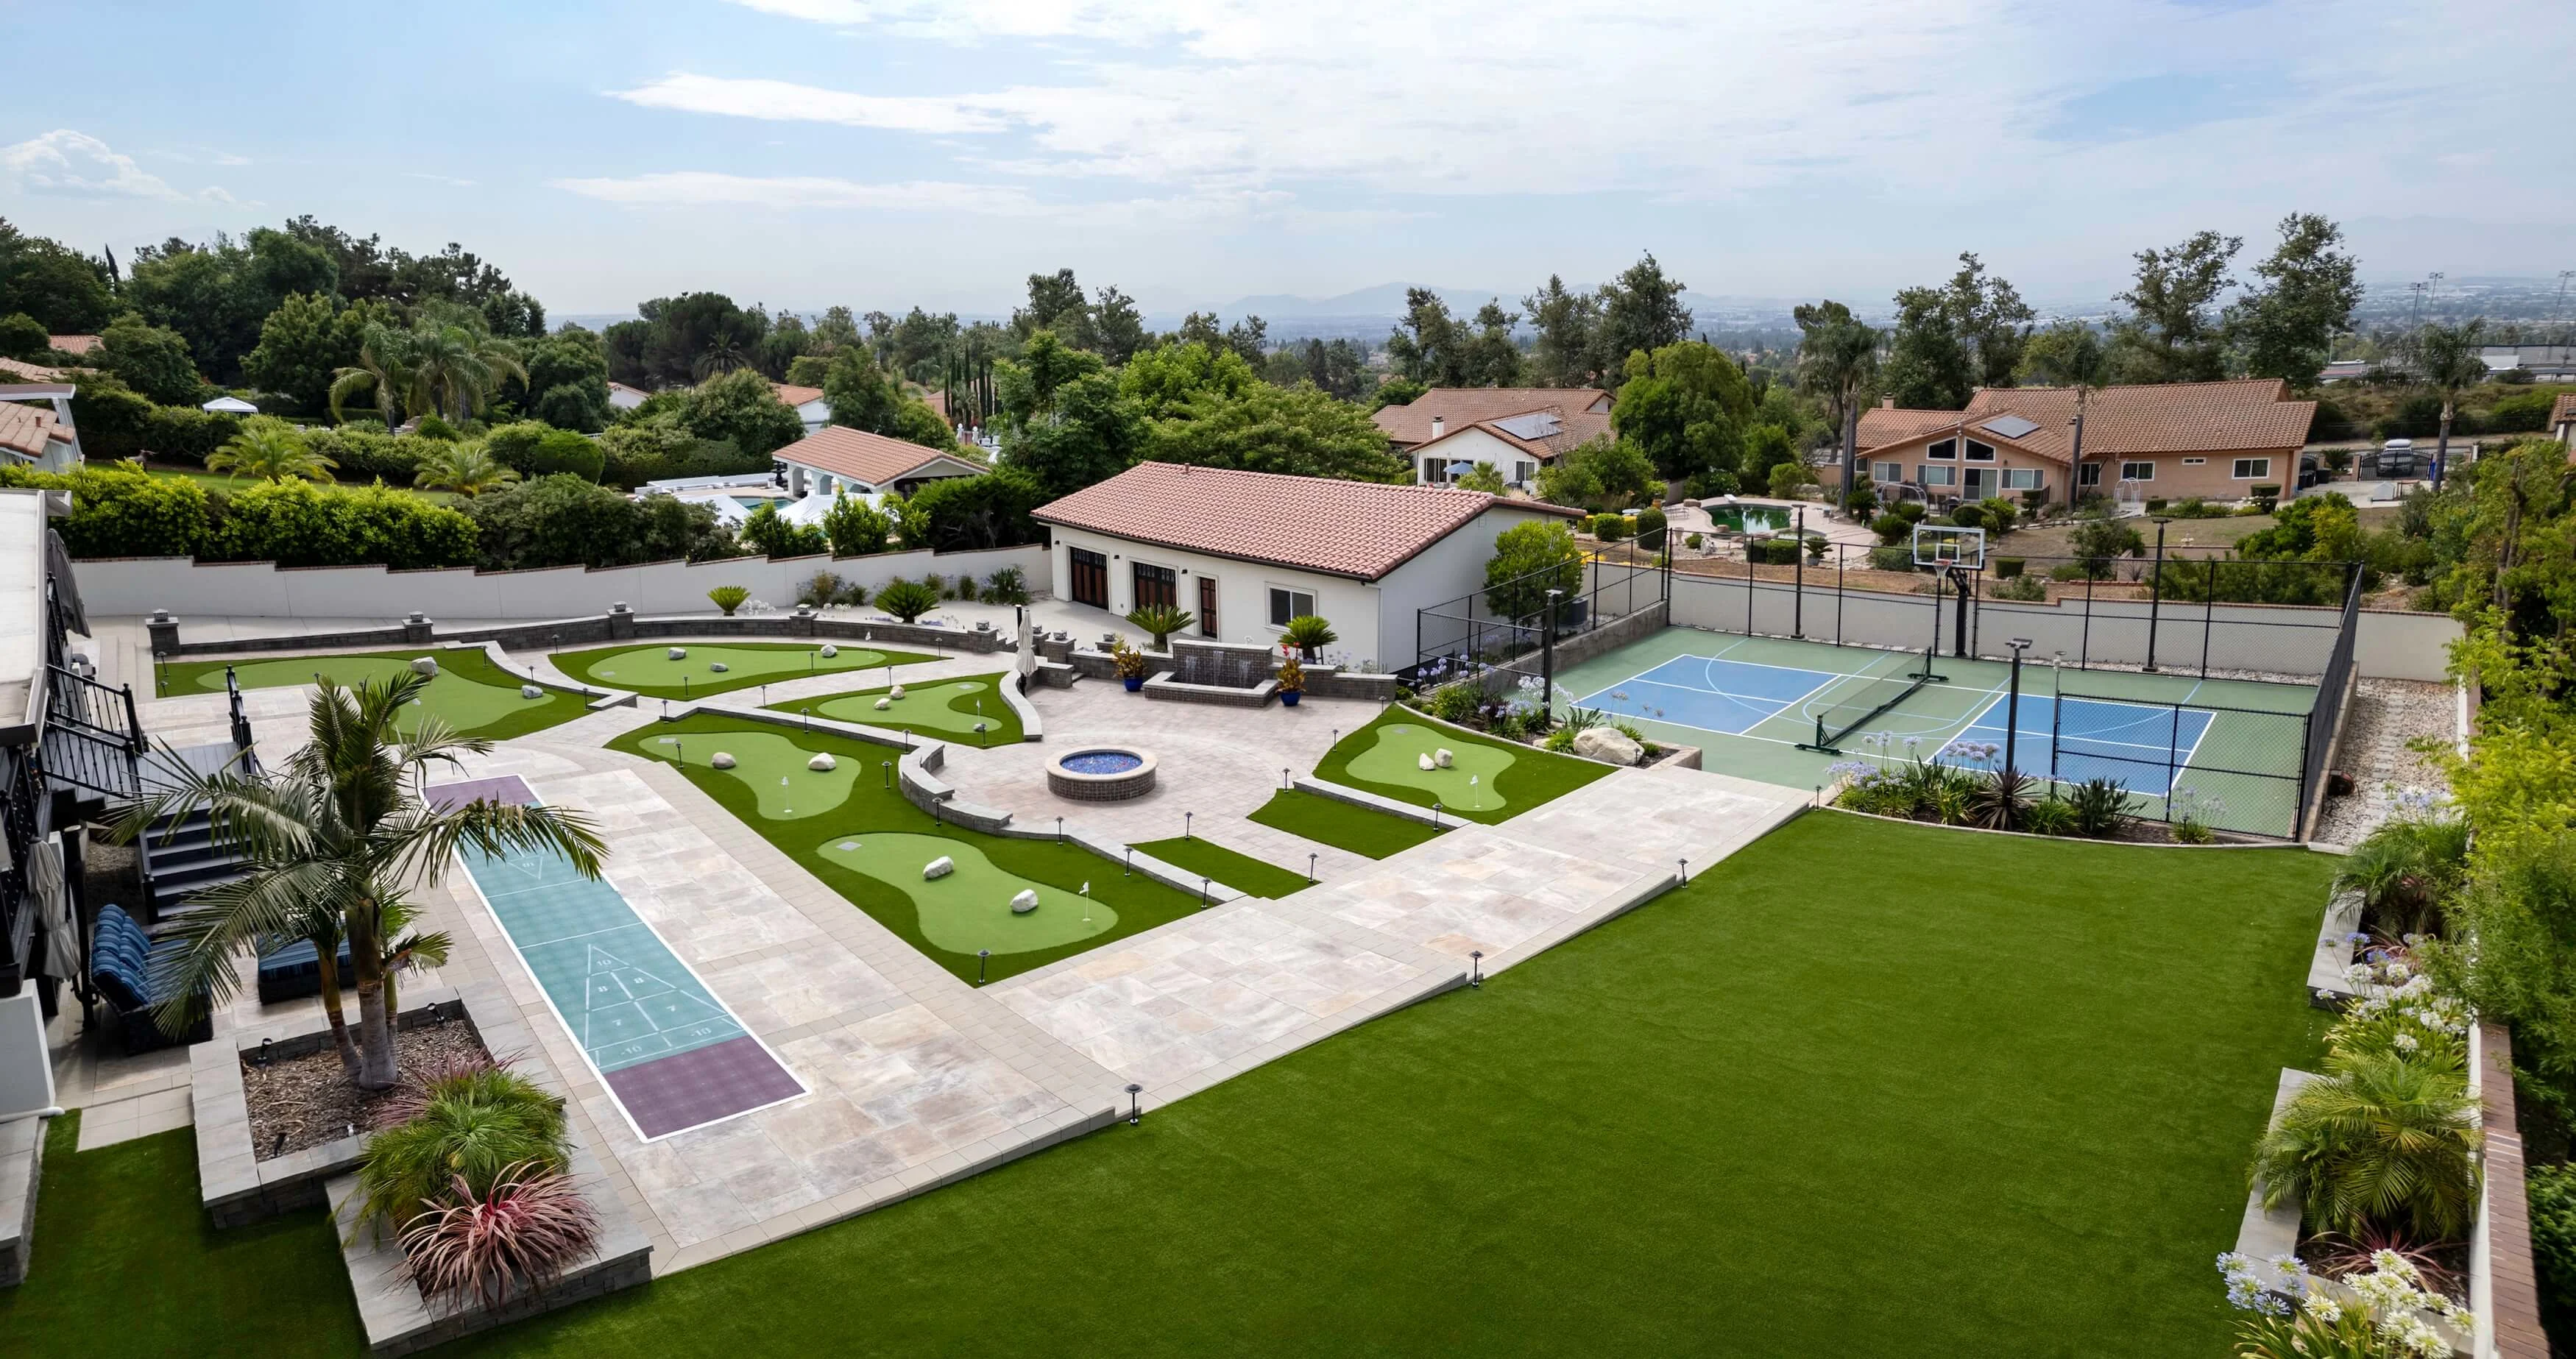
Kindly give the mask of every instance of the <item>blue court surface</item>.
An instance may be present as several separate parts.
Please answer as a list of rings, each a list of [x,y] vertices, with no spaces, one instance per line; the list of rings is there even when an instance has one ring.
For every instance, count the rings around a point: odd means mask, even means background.
[[[1574,702],[1575,706],[1619,716],[1648,719],[1729,734],[1741,734],[1845,676],[1833,673],[1693,656],[1681,656]]]
[[[2124,783],[2131,792],[2160,797],[2168,793],[2172,776],[2187,767],[2214,718],[2206,711],[2073,698],[2064,700],[2061,713],[2057,700],[2025,692],[2019,702],[2015,761],[2025,770],[2071,784],[2104,777]],[[1955,740],[1997,745],[1999,753],[1991,760],[1967,760],[1963,763],[1990,768],[2001,764],[2006,735],[2007,701],[1998,697]]]

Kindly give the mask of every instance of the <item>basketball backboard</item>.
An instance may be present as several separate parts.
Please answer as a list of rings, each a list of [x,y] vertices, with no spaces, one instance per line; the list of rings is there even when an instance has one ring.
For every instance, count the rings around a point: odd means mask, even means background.
[[[1985,529],[1979,528],[1924,524],[1917,524],[1913,530],[1914,561],[1918,566],[1937,568],[1956,567],[1973,571],[1982,568],[1985,546]]]

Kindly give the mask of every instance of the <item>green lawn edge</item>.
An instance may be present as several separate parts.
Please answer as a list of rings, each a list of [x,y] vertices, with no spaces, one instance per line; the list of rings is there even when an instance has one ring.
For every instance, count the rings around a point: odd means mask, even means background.
[[[1615,767],[1513,742],[1502,741],[1437,721],[1400,703],[1386,708],[1366,725],[1342,736],[1316,767],[1313,777],[1428,808],[1436,801],[1432,792],[1404,785],[1383,783],[1352,776],[1347,769],[1351,759],[1376,745],[1378,728],[1392,722],[1418,723],[1443,731],[1451,744],[1475,744],[1507,751],[1516,759],[1496,780],[1507,804],[1502,808],[1478,811],[1444,808],[1444,813],[1484,824],[1498,824],[1615,772]]]
[[[1276,791],[1264,805],[1248,814],[1248,820],[1372,859],[1382,859],[1425,842],[1444,832],[1432,826],[1327,796],[1294,789]]]
[[[514,692],[533,682],[546,690],[546,697],[514,710],[507,716],[478,726],[458,728],[463,735],[497,741],[522,736],[575,720],[589,712],[590,697],[509,671],[494,662],[487,651],[474,647],[449,648],[433,647],[401,650],[329,653],[304,657],[236,657],[225,660],[177,662],[162,666],[155,682],[162,698],[223,691],[196,687],[202,676],[221,673],[227,666],[291,659],[309,660],[317,664],[336,658],[409,660],[426,657],[436,660],[442,672],[469,681]],[[249,688],[293,687],[287,684],[245,685]]]
[[[1313,886],[1304,875],[1219,845],[1203,837],[1192,836],[1137,843],[1132,848],[1188,872],[1209,877],[1219,884],[1255,897],[1275,899]]]
[[[668,753],[656,747],[656,738],[741,730],[747,726],[785,737],[804,749],[862,763],[848,801],[830,813],[786,823],[760,817],[756,795],[737,777],[693,763],[681,766],[681,773],[743,823],[930,960],[970,983],[977,979],[979,958],[938,948],[922,934],[912,900],[894,887],[829,859],[818,851],[823,842],[844,834],[890,831],[946,836],[978,846],[998,867],[1072,892],[1089,881],[1093,897],[1117,910],[1120,922],[1110,930],[1058,948],[992,956],[982,975],[995,982],[1111,943],[1202,910],[1196,897],[1143,877],[1122,875],[1119,864],[1069,842],[996,836],[934,819],[884,783],[879,764],[899,760],[900,750],[819,731],[711,714],[695,714],[674,721],[650,723],[608,741],[607,748],[668,763]]]
[[[1017,711],[999,691],[1013,680],[1008,671],[991,674],[947,676],[920,683],[929,685],[978,680],[991,686],[993,698],[981,718],[990,724],[982,743],[989,745],[1011,745],[1026,740]],[[869,712],[861,716],[843,716],[833,719],[881,728],[916,732],[943,741],[971,745],[978,738],[938,726],[914,722],[899,715],[900,708],[881,713]],[[839,699],[870,699],[888,694],[890,685],[834,693],[770,704],[768,710],[792,714],[819,709],[825,704]],[[945,707],[952,712],[971,713],[972,709],[958,709],[954,696]]]
[[[706,645],[758,651],[810,651],[827,644],[859,647],[885,656],[889,664],[904,665],[933,662],[947,657],[902,651],[869,642],[843,643],[825,637],[805,642],[738,641],[715,638],[667,642],[656,639],[632,640],[601,647],[549,653],[557,669],[589,685],[658,698],[705,698],[767,683],[783,683],[800,676],[731,676],[691,682],[685,689],[677,685],[642,685],[594,677],[592,667],[608,656],[660,645]]]

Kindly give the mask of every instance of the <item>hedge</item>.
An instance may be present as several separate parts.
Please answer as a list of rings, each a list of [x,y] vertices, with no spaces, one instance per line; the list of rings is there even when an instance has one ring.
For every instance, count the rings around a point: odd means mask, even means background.
[[[1747,549],[1751,560],[1757,564],[1780,565],[1796,565],[1802,553],[1802,545],[1798,539],[1786,537],[1748,540]]]
[[[379,487],[325,487],[306,482],[271,483],[213,496],[196,480],[147,474],[137,469],[101,464],[62,475],[0,467],[0,486],[32,486],[72,491],[73,512],[55,524],[75,558],[193,556],[206,561],[270,560],[286,566],[386,565],[397,569],[471,564],[474,559],[476,528],[467,516],[401,491]]]
[[[195,555],[204,546],[212,518],[208,494],[200,482],[182,477],[152,477],[128,465],[110,464],[88,466],[66,474],[36,472],[23,467],[0,466],[0,486],[69,490],[72,494],[72,514],[53,523],[74,558]]]

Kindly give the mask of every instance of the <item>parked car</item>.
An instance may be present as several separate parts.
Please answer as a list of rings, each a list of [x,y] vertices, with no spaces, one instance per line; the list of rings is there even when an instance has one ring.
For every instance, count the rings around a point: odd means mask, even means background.
[[[2387,440],[2376,453],[2372,469],[2378,477],[2407,478],[2417,476],[2419,469],[2417,455],[2411,440],[2402,438]]]

